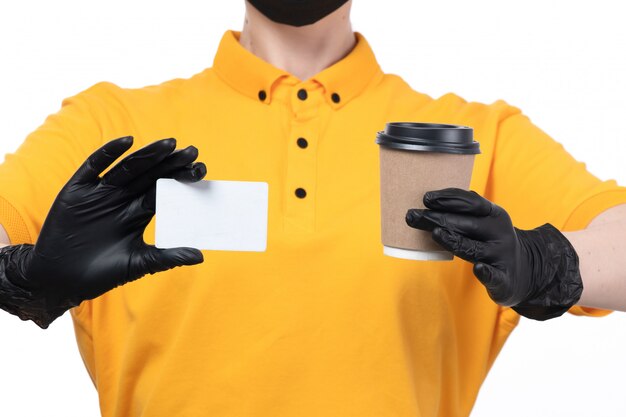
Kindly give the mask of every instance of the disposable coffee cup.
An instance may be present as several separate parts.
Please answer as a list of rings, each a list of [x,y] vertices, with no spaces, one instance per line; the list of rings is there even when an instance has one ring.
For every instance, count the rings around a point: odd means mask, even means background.
[[[412,208],[424,208],[423,197],[426,192],[451,187],[465,189],[469,188],[475,155],[480,153],[479,143],[473,140],[473,129],[466,126],[443,124],[403,122],[391,122],[386,124],[385,131],[378,132],[376,140],[380,150],[381,234],[384,254],[392,257],[415,260],[453,260],[453,254],[447,251],[433,240],[431,233],[413,228],[407,225],[405,219],[407,211]]]

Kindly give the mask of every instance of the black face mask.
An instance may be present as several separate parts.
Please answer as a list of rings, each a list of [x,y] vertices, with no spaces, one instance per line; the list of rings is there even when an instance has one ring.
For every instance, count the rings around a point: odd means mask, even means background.
[[[271,20],[275,22],[299,27],[314,23],[333,12],[349,0],[248,0],[254,7]]]

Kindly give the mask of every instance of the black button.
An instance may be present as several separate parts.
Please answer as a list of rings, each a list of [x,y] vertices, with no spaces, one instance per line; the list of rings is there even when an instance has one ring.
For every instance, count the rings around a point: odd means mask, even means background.
[[[308,94],[306,90],[304,89],[299,89],[297,93],[298,98],[303,101],[307,99],[308,98]]]
[[[341,99],[338,93],[332,93],[331,98],[334,103],[338,103],[342,100]]]
[[[308,143],[306,139],[301,137],[297,139],[297,145],[301,148],[303,149],[307,147],[308,145]]]
[[[306,197],[306,191],[302,188],[298,188],[295,190],[295,194],[298,198],[302,198],[301,199]]]
[[[265,101],[266,97],[267,99],[267,95],[265,91],[266,90],[260,90],[258,93],[258,97],[261,101]]]

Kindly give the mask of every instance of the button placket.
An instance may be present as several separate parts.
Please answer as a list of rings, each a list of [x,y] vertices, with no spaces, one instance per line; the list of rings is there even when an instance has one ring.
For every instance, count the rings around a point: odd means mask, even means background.
[[[294,232],[303,231],[313,232],[315,228],[315,218],[316,174],[317,162],[316,157],[318,128],[319,122],[318,111],[323,99],[322,91],[318,86],[310,85],[298,85],[293,87],[291,98],[292,111],[289,123],[289,133],[290,137],[287,143],[287,178],[284,198],[286,203],[285,222],[285,230]]]

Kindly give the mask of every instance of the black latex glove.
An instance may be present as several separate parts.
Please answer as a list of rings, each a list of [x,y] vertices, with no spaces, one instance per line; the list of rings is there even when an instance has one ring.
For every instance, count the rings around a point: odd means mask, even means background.
[[[155,211],[156,179],[167,177],[186,182],[200,181],[207,172],[203,163],[193,163],[199,152],[194,146],[175,151],[176,143],[175,139],[165,139],[151,143],[126,157],[112,168],[101,179],[100,174],[133,145],[133,138],[125,137],[108,142],[89,157],[60,191],[47,216],[35,245],[17,245],[3,248],[0,263],[0,276],[4,272],[9,283],[5,282],[3,308],[25,320],[30,319],[44,328],[70,308],[79,304],[84,300],[92,299],[118,286],[137,279],[145,275],[167,270],[177,266],[198,264],[203,261],[203,254],[195,248],[158,249],[143,242],[143,234]],[[7,299],[7,293],[12,293],[13,298]]]
[[[582,282],[579,271],[577,254],[568,240],[552,225],[547,224],[532,230],[521,230],[514,227],[509,216],[505,210],[474,192],[453,188],[428,192],[424,195],[423,202],[427,209],[411,209],[407,212],[406,221],[409,226],[432,232],[432,236],[435,241],[458,257],[473,263],[473,273],[485,286],[490,297],[497,303],[504,306],[512,306],[518,313],[530,318],[541,320],[560,316],[579,300],[582,290]]]

